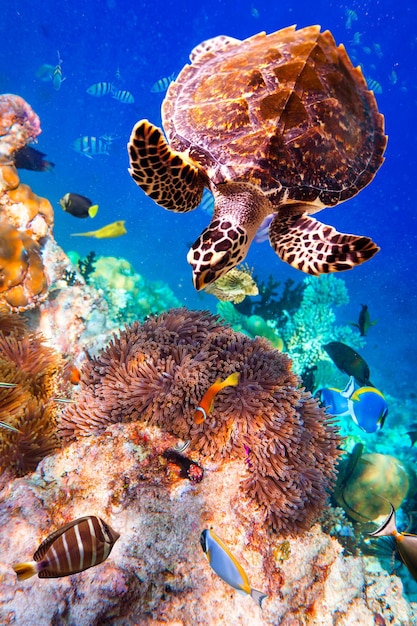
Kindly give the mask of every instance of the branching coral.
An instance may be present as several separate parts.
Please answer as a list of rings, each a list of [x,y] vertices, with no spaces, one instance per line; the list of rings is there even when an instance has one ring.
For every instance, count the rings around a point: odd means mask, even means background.
[[[80,389],[75,405],[67,407],[60,418],[61,435],[68,439],[102,430],[110,423],[135,420],[156,425],[183,440],[191,440],[191,449],[200,455],[200,463],[209,458],[225,464],[230,459],[240,459],[248,474],[243,486],[251,495],[270,524],[279,531],[294,532],[308,527],[320,513],[326,500],[326,490],[334,478],[340,438],[328,417],[309,394],[300,390],[298,377],[292,372],[289,358],[275,350],[263,339],[251,339],[219,323],[217,318],[205,312],[175,309],[156,317],[149,318],[142,326],[137,321],[117,335],[97,357],[90,358],[83,367]],[[226,388],[217,395],[213,409],[203,424],[195,425],[193,415],[205,392],[217,378],[223,379],[233,372],[240,373],[238,386]]]
[[[355,348],[363,347],[363,341],[355,331],[349,326],[337,326],[334,307],[349,303],[349,296],[343,279],[334,276],[330,274],[317,277],[306,277],[303,282],[305,286],[300,307],[293,315],[288,315],[286,323],[280,329],[287,350],[293,361],[295,372],[300,373],[314,365],[321,367],[323,363],[329,363],[329,358],[322,346],[331,341],[342,341]],[[324,378],[323,382],[326,384],[325,376],[319,371],[316,375],[316,382]]]
[[[0,387],[0,420],[19,430],[0,429],[0,472],[9,468],[17,474],[21,475],[34,469],[40,460],[55,449],[59,443],[56,432],[58,406],[51,398],[62,393],[67,385],[65,363],[61,356],[43,343],[41,337],[28,332],[20,319],[15,317],[0,314],[0,382],[17,385],[11,388]]]
[[[45,237],[50,236],[53,223],[53,210],[48,200],[36,196],[27,185],[21,184],[13,161],[13,154],[36,137],[40,132],[39,118],[22,98],[10,94],[0,95],[0,217],[1,221],[0,234],[0,303],[13,311],[21,311],[33,307],[46,298],[48,282],[41,254],[42,241]]]

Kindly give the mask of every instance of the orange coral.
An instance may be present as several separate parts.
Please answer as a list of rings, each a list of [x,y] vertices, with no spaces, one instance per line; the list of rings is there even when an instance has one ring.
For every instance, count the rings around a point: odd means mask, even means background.
[[[0,387],[0,420],[15,428],[20,432],[0,428],[0,472],[10,468],[19,476],[34,469],[38,462],[57,447],[59,443],[56,432],[57,414],[60,408],[53,400],[54,396],[61,393],[68,383],[65,379],[65,365],[63,357],[44,344],[41,337],[28,332],[23,322],[18,317],[0,314],[0,382],[16,384],[11,388]]]
[[[46,237],[51,236],[53,221],[53,210],[49,201],[34,194],[28,185],[20,184],[16,169],[13,163],[13,154],[35,138],[40,132],[39,118],[21,97],[10,94],[0,95],[0,259],[0,306],[5,305],[10,309],[17,312],[34,307],[47,297],[48,281],[41,254],[41,249]]]
[[[89,359],[83,368],[79,393],[74,404],[65,409],[60,420],[61,436],[69,438],[102,430],[112,423],[131,420],[156,425],[183,440],[191,440],[190,449],[199,454],[202,465],[207,457],[224,463],[239,458],[248,473],[243,485],[263,512],[268,522],[278,531],[294,532],[308,527],[319,517],[327,498],[326,491],[332,483],[339,454],[340,436],[328,417],[309,393],[302,391],[287,356],[273,349],[267,341],[260,338],[252,339],[218,323],[218,319],[205,312],[174,309],[164,314],[147,319],[142,326],[137,321],[120,333],[97,357]],[[239,385],[225,389],[217,395],[213,409],[202,425],[195,425],[193,415],[205,392],[217,378],[224,379],[233,372],[239,372]]]
[[[41,256],[39,244],[23,232],[19,231],[8,223],[2,223],[0,227],[0,302],[7,304],[9,308],[15,311],[21,311],[34,306],[46,297],[48,285]]]

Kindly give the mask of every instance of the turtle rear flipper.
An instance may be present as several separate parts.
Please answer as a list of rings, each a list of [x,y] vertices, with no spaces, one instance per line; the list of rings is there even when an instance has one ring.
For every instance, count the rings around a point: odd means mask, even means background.
[[[340,233],[332,227],[321,223],[307,214],[282,216],[277,214],[272,221],[269,230],[269,237],[271,245],[279,257],[293,267],[309,274],[317,275],[348,270],[368,260],[379,251],[379,247],[370,239],[366,237]]]
[[[182,154],[172,150],[166,141],[161,130],[146,120],[141,120],[133,128],[128,146],[130,164],[129,173],[141,189],[158,204],[166,209],[177,212],[185,212],[195,209],[201,201],[204,186],[203,177],[198,168],[185,158]]]

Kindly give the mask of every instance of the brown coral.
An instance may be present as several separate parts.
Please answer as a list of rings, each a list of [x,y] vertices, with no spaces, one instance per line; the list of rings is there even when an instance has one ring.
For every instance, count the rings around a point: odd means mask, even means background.
[[[17,386],[10,388],[0,387],[0,420],[14,427],[20,432],[0,428],[0,471],[10,469],[17,474],[21,475],[34,469],[39,461],[45,456],[55,450],[59,443],[56,432],[58,405],[53,401],[53,397],[62,392],[67,383],[64,379],[65,375],[64,359],[51,348],[47,347],[40,336],[28,332],[22,320],[16,317],[0,314],[0,383],[11,383]]]
[[[248,475],[243,485],[254,498],[275,530],[291,532],[307,528],[320,513],[326,500],[326,489],[333,481],[340,437],[324,412],[310,395],[299,388],[299,380],[291,370],[291,362],[287,356],[273,349],[261,338],[252,339],[218,323],[218,319],[206,312],[173,309],[140,325],[137,321],[116,336],[97,357],[88,359],[83,369],[79,395],[75,405],[66,408],[61,417],[60,426],[63,437],[70,438],[100,430],[115,422],[134,420],[156,425],[183,440],[191,440],[191,449],[200,454],[200,462],[206,457],[225,463],[230,459],[241,459]],[[225,388],[216,398],[213,410],[202,425],[194,425],[193,415],[203,395],[216,378],[224,378],[233,372],[240,372],[239,386]]]

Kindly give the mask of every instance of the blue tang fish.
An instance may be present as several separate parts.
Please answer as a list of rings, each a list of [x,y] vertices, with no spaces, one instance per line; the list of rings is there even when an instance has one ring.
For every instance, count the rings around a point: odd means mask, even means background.
[[[251,588],[247,574],[242,567],[223,542],[212,530],[206,529],[201,534],[200,539],[200,543],[211,567],[218,576],[236,590],[241,593],[250,595],[257,604],[262,608],[262,602],[267,596],[267,595],[255,589]]]
[[[332,388],[323,388],[318,391],[318,396],[322,404],[327,407],[330,414],[337,416],[341,416],[350,415],[354,422],[364,431],[368,433],[375,433],[383,427],[388,411],[388,405],[382,393],[377,389],[371,386],[355,387],[355,377],[351,376],[345,390],[340,390]]]

